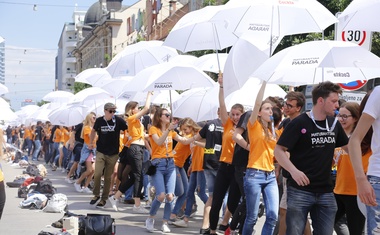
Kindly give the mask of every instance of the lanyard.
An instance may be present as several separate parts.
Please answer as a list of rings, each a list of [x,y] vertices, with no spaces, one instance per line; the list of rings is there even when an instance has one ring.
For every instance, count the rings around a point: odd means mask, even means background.
[[[116,124],[115,117],[113,116],[111,120],[113,121],[114,125],[112,126],[109,125],[107,119],[106,121],[105,117],[103,117],[108,127],[109,132],[110,131],[114,131]]]
[[[325,120],[326,124],[326,128],[319,126],[316,122],[313,114],[313,110],[311,110],[310,113],[310,117],[315,125],[316,125],[317,128],[324,131],[327,130],[329,132],[333,130],[334,130],[335,127],[337,122],[337,118],[335,118],[335,119],[332,126],[330,127],[332,128],[329,127],[327,118],[327,116]]]

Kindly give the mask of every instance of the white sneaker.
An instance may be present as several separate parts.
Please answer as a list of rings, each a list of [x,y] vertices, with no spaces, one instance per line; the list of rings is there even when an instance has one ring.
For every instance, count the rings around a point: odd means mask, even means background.
[[[136,207],[134,204],[133,208],[133,212],[143,214],[148,214],[149,212],[149,211],[140,205],[139,207]]]
[[[83,193],[93,193],[92,190],[91,191],[88,187],[84,187],[82,190]]]
[[[64,168],[63,167],[61,172],[64,173],[66,172],[66,169]]]
[[[170,233],[171,231],[167,223],[163,223],[162,228],[161,226],[161,231],[164,233]]]
[[[75,181],[69,178],[65,178],[65,180],[66,182],[71,184],[75,183]]]
[[[187,228],[188,226],[188,222],[187,222],[183,220],[180,220],[173,222],[173,226],[174,225],[178,227]]]
[[[108,200],[109,200],[111,204],[113,209],[116,211],[118,211],[117,204],[118,200],[113,197],[115,196],[110,196]]]
[[[82,193],[83,191],[80,184],[74,183],[74,187],[76,191]]]
[[[150,232],[152,233],[154,230],[154,223],[156,221],[152,218],[147,218],[146,221],[146,229]]]

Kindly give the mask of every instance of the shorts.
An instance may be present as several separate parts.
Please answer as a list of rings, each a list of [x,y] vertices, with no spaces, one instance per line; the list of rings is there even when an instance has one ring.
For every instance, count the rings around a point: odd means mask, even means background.
[[[283,177],[283,193],[281,197],[280,204],[280,208],[285,209],[286,211],[287,207],[287,178]]]

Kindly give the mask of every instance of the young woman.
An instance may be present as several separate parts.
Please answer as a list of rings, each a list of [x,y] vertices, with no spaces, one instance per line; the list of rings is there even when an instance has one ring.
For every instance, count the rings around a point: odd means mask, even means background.
[[[191,156],[191,163],[188,170],[188,174],[190,175],[190,179],[188,183],[188,189],[186,193],[186,204],[185,215],[184,219],[173,222],[173,225],[180,227],[188,227],[188,222],[191,215],[193,205],[195,201],[195,197],[194,193],[198,188],[197,193],[198,197],[205,203],[207,202],[208,198],[206,192],[206,181],[203,169],[204,143],[195,141],[190,144]],[[191,118],[184,118],[181,122],[180,127],[181,131],[187,136],[193,137],[194,135],[198,133],[201,127],[196,124]],[[187,182],[187,176],[186,179]]]
[[[223,134],[220,160],[220,165],[216,175],[214,187],[212,203],[210,213],[210,234],[216,234],[216,231],[218,223],[220,210],[225,196],[228,190],[228,195],[227,208],[232,214],[237,207],[241,196],[238,185],[235,179],[235,169],[232,164],[235,142],[232,138],[235,128],[239,121],[241,116],[244,112],[244,107],[240,104],[234,104],[231,108],[230,112],[228,113],[224,99],[223,82],[223,78],[220,74],[219,79],[220,88],[219,91],[219,97],[220,117],[224,129]],[[224,219],[219,228],[224,231],[228,228],[228,221],[231,214],[229,212],[227,217],[225,212]]]
[[[83,164],[85,162],[86,167],[86,171],[81,174],[80,178],[75,181],[74,186],[77,192],[92,193],[92,192],[88,187],[91,181],[95,171],[94,165],[96,152],[96,147],[89,149],[88,145],[93,144],[94,147],[96,143],[96,138],[95,138],[93,143],[90,142],[90,134],[94,124],[96,117],[93,113],[91,113],[86,116],[81,133],[81,137],[84,141],[83,147],[81,151],[81,155],[79,163],[79,165]],[[85,183],[83,188],[81,188],[81,184],[83,180],[85,180],[86,179]]]
[[[109,198],[113,208],[117,211],[117,203],[116,203],[123,193],[133,185],[133,196],[135,204],[132,210],[137,213],[149,213],[143,206],[142,208],[140,198],[143,184],[142,169],[142,165],[145,146],[145,134],[144,127],[140,119],[149,111],[151,97],[154,92],[148,92],[144,108],[139,110],[138,102],[132,101],[128,102],[125,108],[125,114],[127,118],[128,130],[128,140],[125,146],[128,146],[127,155],[127,165],[130,165],[130,172],[128,177],[125,183],[120,184],[119,188],[115,195]]]
[[[248,123],[248,132],[249,142],[248,147],[250,151],[246,173],[244,180],[244,188],[246,196],[246,201],[247,211],[246,218],[243,229],[243,235],[251,235],[253,232],[253,228],[257,221],[260,202],[260,195],[263,194],[266,214],[266,220],[262,230],[262,234],[273,234],[277,219],[279,208],[279,196],[278,187],[275,174],[274,157],[274,149],[276,142],[276,134],[272,125],[271,117],[273,114],[272,110],[273,106],[269,100],[262,101],[266,83],[264,80],[262,86],[257,95],[253,110]]]
[[[164,213],[163,218],[163,223],[161,229],[164,233],[170,232],[168,225],[168,221],[170,217],[176,181],[176,174],[173,156],[174,156],[173,149],[173,139],[184,144],[185,144],[187,139],[178,135],[174,130],[177,123],[170,121],[170,115],[167,109],[159,108],[154,115],[153,120],[153,124],[149,130],[149,137],[152,150],[152,164],[157,167],[155,175],[151,176],[153,185],[156,191],[156,196],[152,203],[149,216],[146,221],[146,229],[151,232],[154,230],[154,218],[157,212],[160,207],[161,203],[165,201]]]
[[[358,208],[356,182],[351,162],[348,154],[341,148],[336,148],[333,165],[337,168],[336,182],[334,192],[338,208],[335,219],[335,223],[341,219],[345,215],[346,215],[349,234],[354,235],[361,235],[363,231],[365,222],[365,218]],[[337,117],[343,128],[349,138],[355,129],[360,116],[360,108],[358,104],[353,102],[346,102],[341,105]],[[372,153],[368,146],[364,149],[362,144],[362,162],[364,171],[367,172],[369,158]]]

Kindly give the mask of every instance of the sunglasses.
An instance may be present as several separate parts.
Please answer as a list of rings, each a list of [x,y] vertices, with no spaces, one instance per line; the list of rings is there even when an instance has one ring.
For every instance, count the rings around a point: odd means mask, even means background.
[[[116,110],[106,110],[110,113],[116,113]]]
[[[294,106],[290,104],[285,102],[283,106],[288,108],[289,109],[293,108]]]
[[[163,114],[161,114],[167,116],[165,117],[169,117],[172,116],[168,113]]]
[[[342,120],[345,120],[343,121],[347,120],[348,117],[352,117],[352,115],[340,114],[339,115],[338,113],[337,118],[342,118]]]

